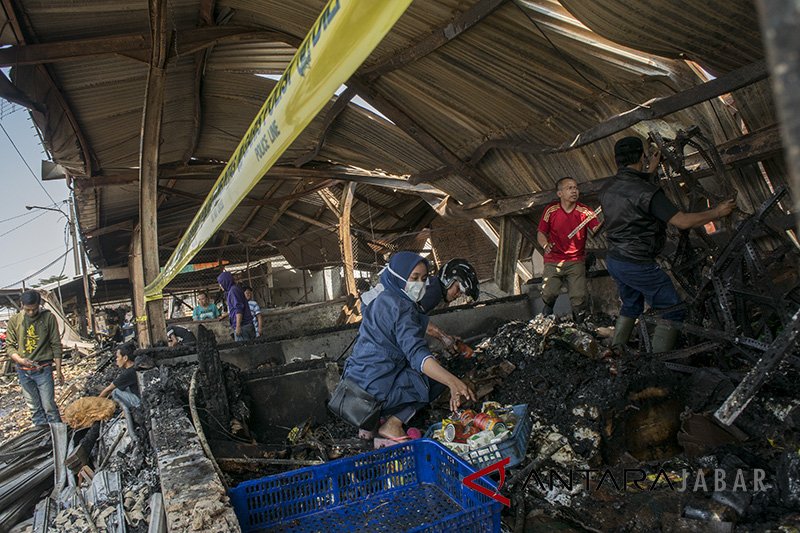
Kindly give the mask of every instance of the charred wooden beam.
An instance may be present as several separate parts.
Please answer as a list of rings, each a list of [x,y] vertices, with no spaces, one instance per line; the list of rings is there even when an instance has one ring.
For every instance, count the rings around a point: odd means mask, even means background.
[[[30,110],[42,113],[46,112],[45,107],[40,103],[36,102],[12,83],[4,73],[0,72],[0,97]]]
[[[335,121],[338,117],[345,109],[356,93],[352,88],[349,87],[337,97],[336,101],[327,114],[323,122],[321,133],[315,148],[295,160],[294,165],[300,167],[314,160],[320,152]]]
[[[329,180],[314,184],[298,193],[293,194],[276,198],[265,197],[260,199],[247,197],[242,200],[238,205],[245,206],[260,206],[279,205],[286,201],[298,200],[307,195],[330,186],[335,180]],[[166,195],[172,195],[191,200],[195,202],[201,203],[206,199],[205,195],[192,193],[166,186],[159,186],[158,191]],[[273,187],[282,185],[282,182],[274,182]]]
[[[207,60],[211,50],[208,48],[195,52],[194,63],[193,104],[193,108],[191,130],[189,137],[189,143],[183,155],[182,160],[184,164],[188,163],[194,154],[198,145],[202,126],[202,84]],[[199,24],[200,28],[207,27],[214,27],[214,22],[213,15],[215,0],[202,0],[200,5],[199,14]]]
[[[258,205],[253,208],[248,216],[245,221],[237,232],[242,233],[250,226],[252,222],[260,211],[262,207],[261,205]],[[284,183],[276,180],[270,187],[262,197],[261,200],[267,200],[271,199],[274,195],[280,188]]]
[[[425,185],[415,185],[404,179],[377,172],[370,172],[337,165],[332,165],[313,168],[298,168],[291,166],[273,166],[262,179],[274,178],[289,179],[306,179],[333,180],[351,182],[411,193],[426,193],[439,196],[444,196],[443,192],[431,186]],[[216,180],[224,167],[221,163],[210,165],[165,165],[160,167],[159,174],[161,178],[192,179],[201,179]],[[113,174],[91,178],[79,178],[74,180],[75,186],[80,190],[110,186],[126,185],[138,182],[138,171],[128,170]]]
[[[295,219],[320,228],[329,229],[333,232],[335,226],[327,223],[322,222],[314,218],[292,210],[287,208],[284,213],[285,215]]]
[[[294,202],[293,199],[289,201],[285,201],[281,204],[276,212],[267,224],[265,229],[253,241],[258,242],[262,241],[284,213],[285,213]],[[302,182],[298,182],[292,191],[292,194],[298,193],[302,191]]]
[[[744,410],[758,391],[769,378],[771,372],[795,349],[800,333],[800,311],[797,311],[791,321],[781,332],[766,352],[763,353],[756,364],[714,414],[715,418],[725,425],[731,425]]]
[[[498,198],[459,206],[452,198],[446,198],[433,207],[440,216],[453,218],[468,219],[493,218],[507,215],[525,213],[557,200],[556,189],[552,189],[513,197]],[[772,157],[781,150],[781,140],[776,124],[725,142],[716,147],[726,167],[734,168]],[[596,195],[612,177],[604,177],[579,184],[583,197]],[[693,174],[699,178],[712,175],[712,172],[701,169]],[[692,162],[692,158],[687,158],[687,165]]]

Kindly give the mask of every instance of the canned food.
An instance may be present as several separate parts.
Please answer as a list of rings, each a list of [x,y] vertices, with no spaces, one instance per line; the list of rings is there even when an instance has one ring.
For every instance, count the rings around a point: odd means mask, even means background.
[[[472,423],[476,415],[476,413],[474,410],[466,409],[459,412],[459,420],[466,425]]]
[[[495,433],[499,433],[507,429],[505,424],[502,419],[488,415],[490,414],[480,413],[473,418],[472,423],[474,426],[481,430],[490,430]]]
[[[469,436],[478,431],[471,425],[467,425],[457,420],[445,420],[443,422],[444,438],[445,442],[457,442],[464,443]]]

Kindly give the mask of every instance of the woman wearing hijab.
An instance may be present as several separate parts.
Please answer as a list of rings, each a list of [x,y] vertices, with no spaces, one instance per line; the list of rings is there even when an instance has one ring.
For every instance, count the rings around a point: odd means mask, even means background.
[[[425,340],[428,318],[417,305],[424,295],[427,281],[428,263],[424,258],[411,252],[398,252],[392,256],[387,267],[379,277],[384,290],[364,309],[358,338],[344,371],[344,376],[359,386],[381,403],[381,416],[387,418],[377,431],[383,437],[397,440],[406,436],[402,425],[411,419],[418,409],[430,403],[448,386],[451,395],[450,406],[455,411],[465,399],[476,400],[475,395],[462,381],[441,366],[431,352]]]

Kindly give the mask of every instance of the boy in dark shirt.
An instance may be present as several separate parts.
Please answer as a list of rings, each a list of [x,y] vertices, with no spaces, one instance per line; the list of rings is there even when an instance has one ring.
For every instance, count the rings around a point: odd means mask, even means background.
[[[128,408],[138,408],[141,404],[134,360],[135,347],[130,343],[125,343],[118,348],[116,354],[116,365],[123,370],[98,396],[105,398],[109,396],[120,404]],[[100,422],[94,422],[75,449],[66,459],[65,463],[67,467],[76,472],[89,462],[90,453],[100,435]]]
[[[110,395],[112,399],[131,408],[139,407],[141,403],[139,395],[139,391],[134,364],[134,347],[130,344],[121,345],[116,354],[116,365],[123,370],[120,373],[98,396],[105,398]]]

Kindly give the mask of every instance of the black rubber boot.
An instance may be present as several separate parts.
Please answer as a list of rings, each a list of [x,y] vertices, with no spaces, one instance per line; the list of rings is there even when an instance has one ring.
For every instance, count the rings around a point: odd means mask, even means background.
[[[614,336],[611,345],[612,349],[620,349],[625,347],[629,340],[635,325],[636,319],[634,318],[623,316],[619,316],[616,322]]]
[[[659,353],[672,351],[676,345],[679,333],[679,330],[666,326],[658,325],[655,329],[652,341],[652,347],[653,353]]]
[[[544,316],[548,316],[553,315],[553,304],[550,304],[544,303],[544,307],[542,313]]]

